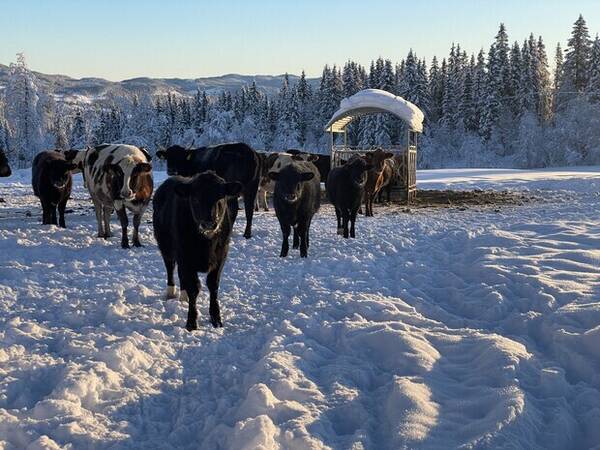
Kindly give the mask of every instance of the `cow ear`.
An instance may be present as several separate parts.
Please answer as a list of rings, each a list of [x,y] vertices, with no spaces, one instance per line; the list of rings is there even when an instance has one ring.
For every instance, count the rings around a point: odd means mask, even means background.
[[[305,172],[300,174],[301,181],[308,181],[314,178],[314,173],[312,172]]]
[[[271,180],[276,181],[279,179],[279,173],[277,172],[269,172],[268,175]]]
[[[298,154],[293,154],[295,155],[292,155],[291,159],[297,161],[304,161],[304,159],[302,155]]]
[[[161,160],[166,160],[167,156],[166,151],[164,150],[160,150],[156,152],[156,157],[160,159]]]
[[[174,189],[176,194],[177,195],[183,197],[188,197],[190,196],[192,192],[192,188],[191,184],[187,183],[181,183],[176,185]]]
[[[66,160],[69,161],[75,159],[75,158],[77,155],[78,151],[76,150],[68,150],[63,152],[64,155]]]
[[[394,155],[394,153],[388,152],[386,152],[384,156],[385,156],[386,160],[388,158],[392,158]]]
[[[148,163],[140,163],[138,165],[140,172],[145,173],[151,172],[152,170],[152,165]]]
[[[230,182],[224,184],[224,188],[225,195],[230,196],[235,196],[239,195],[242,190],[242,186],[241,183],[237,182]]]
[[[319,161],[319,155],[310,155],[308,159],[308,161],[313,162],[317,161],[318,159]]]
[[[66,169],[69,171],[72,171],[77,169],[80,167],[77,164],[73,163],[69,163],[66,165]]]

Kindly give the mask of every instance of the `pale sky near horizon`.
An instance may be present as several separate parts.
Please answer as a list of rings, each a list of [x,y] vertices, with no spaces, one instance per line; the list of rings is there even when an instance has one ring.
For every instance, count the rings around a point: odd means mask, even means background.
[[[117,0],[93,1],[61,0],[1,0],[0,5],[0,64],[14,62],[16,52],[24,52],[30,67],[39,72],[68,75],[77,78],[91,76],[117,80],[141,76],[191,78],[231,73],[250,74],[280,74],[286,72],[298,74],[304,69],[309,77],[319,76],[325,63],[342,65],[349,58],[368,66],[371,60],[381,56],[397,62],[412,48],[420,57],[446,56],[452,42],[460,43],[469,53],[488,48],[501,21],[507,26],[510,40],[522,42],[531,32],[543,36],[551,59],[557,42],[566,43],[573,23],[581,12],[584,16],[593,37],[600,31],[600,0],[433,0],[417,2],[400,0],[346,1],[305,0],[297,3],[266,0],[205,2],[201,1]]]

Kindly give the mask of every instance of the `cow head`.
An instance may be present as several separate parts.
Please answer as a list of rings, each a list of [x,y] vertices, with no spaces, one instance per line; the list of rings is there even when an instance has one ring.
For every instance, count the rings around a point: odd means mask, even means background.
[[[7,177],[11,175],[11,170],[9,165],[8,160],[4,152],[5,151],[0,150],[0,177]]]
[[[365,173],[373,168],[372,164],[367,162],[364,158],[356,156],[345,162],[344,166],[350,175],[351,180],[358,185],[364,184],[366,180]]]
[[[292,163],[285,166],[278,172],[269,171],[269,178],[275,182],[274,195],[285,202],[292,203],[296,202],[302,193],[303,184],[308,181],[313,179],[315,174],[311,171],[307,171],[297,164]]]
[[[65,187],[69,181],[71,176],[71,171],[75,170],[77,167],[74,163],[67,161],[63,159],[58,159],[49,161],[47,173],[50,180],[51,185],[58,189],[61,189]]]
[[[133,201],[137,192],[140,187],[142,177],[151,173],[152,169],[152,165],[145,162],[140,162],[131,158],[124,158],[116,164],[109,163],[105,164],[104,169],[107,177],[107,181],[111,191],[112,198],[116,200]]]
[[[227,197],[237,197],[242,189],[242,185],[237,182],[227,182],[212,171],[206,171],[178,184],[175,188],[175,194],[189,201],[188,202],[194,224],[199,233],[207,238],[214,236],[219,230],[227,212]]]
[[[191,163],[196,150],[192,149],[187,149],[179,145],[175,145],[165,149],[158,150],[156,154],[158,158],[167,162],[167,173],[171,176],[175,175],[188,176],[192,176],[194,173]]]

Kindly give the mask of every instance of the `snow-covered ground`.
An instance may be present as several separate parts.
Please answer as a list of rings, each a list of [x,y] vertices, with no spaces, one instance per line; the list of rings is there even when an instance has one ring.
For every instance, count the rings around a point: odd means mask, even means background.
[[[378,208],[374,218],[359,217],[356,240],[343,240],[336,234],[331,206],[325,205],[314,220],[309,258],[302,261],[295,250],[287,259],[279,259],[280,232],[273,212],[257,214],[253,240],[242,239],[243,216],[238,220],[220,290],[225,329],[214,330],[209,323],[207,293],[202,291],[200,331],[188,333],[184,328],[187,307],[176,300],[164,301],[165,274],[148,222],[143,225],[143,249],[121,250],[118,237],[107,242],[95,238],[95,224],[90,204],[79,179],[65,230],[40,225],[40,208],[30,189],[27,171],[0,181],[0,286],[0,449],[161,448],[251,449],[290,448],[492,448],[563,449],[600,448],[600,167],[557,170],[526,171],[482,169],[419,172],[420,188],[479,188],[529,190],[545,200],[521,206],[419,209],[406,214]]]

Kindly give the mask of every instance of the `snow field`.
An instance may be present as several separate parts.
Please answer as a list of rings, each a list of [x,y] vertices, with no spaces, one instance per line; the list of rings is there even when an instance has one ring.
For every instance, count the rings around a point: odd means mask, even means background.
[[[334,213],[328,204],[314,218],[308,260],[301,260],[296,250],[286,259],[279,258],[280,232],[274,213],[257,213],[253,239],[242,239],[244,218],[237,221],[219,293],[225,329],[213,330],[208,321],[208,293],[203,286],[200,302],[200,330],[190,334],[184,329],[187,306],[176,300],[164,301],[165,271],[148,222],[142,225],[142,249],[120,250],[118,236],[108,241],[96,239],[94,212],[78,177],[66,230],[40,225],[40,206],[31,192],[26,171],[0,183],[0,270],[0,449],[101,448],[372,448],[588,448],[600,445],[600,172],[596,168],[576,171],[423,171],[418,176],[424,189],[444,186],[531,190],[548,200],[523,207],[456,209],[420,209],[408,214],[393,214],[379,207],[374,218],[358,217],[356,240],[344,240],[336,235]]]

